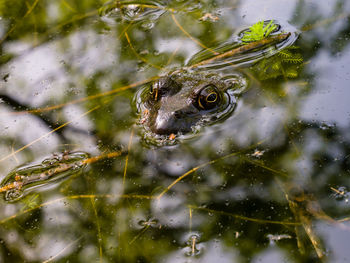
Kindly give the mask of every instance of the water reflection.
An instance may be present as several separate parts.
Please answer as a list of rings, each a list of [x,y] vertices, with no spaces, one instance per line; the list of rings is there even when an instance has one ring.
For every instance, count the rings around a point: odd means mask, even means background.
[[[350,257],[346,246],[349,240],[348,205],[346,198],[350,165],[349,108],[346,102],[346,80],[348,73],[348,16],[350,9],[348,1],[318,1],[212,2],[174,1],[169,4],[161,2],[162,11],[157,10],[153,26],[145,29],[135,16],[142,16],[153,8],[137,9],[116,23],[112,16],[98,14],[104,3],[88,1],[73,2],[12,1],[0,6],[0,64],[0,117],[2,125],[0,129],[0,169],[2,178],[21,163],[34,163],[63,148],[88,152],[94,157],[114,152],[124,152],[120,158],[102,158],[90,164],[81,176],[71,177],[48,191],[38,191],[14,203],[1,202],[0,261],[11,262],[57,260],[83,262],[98,260],[109,262],[211,262],[217,260],[231,262],[281,261],[306,262],[339,262]],[[237,68],[240,74],[247,76],[248,89],[238,95],[236,112],[225,121],[206,128],[200,134],[173,147],[151,148],[143,147],[138,129],[133,127],[138,118],[131,101],[137,90],[144,84],[174,68],[179,68],[204,47],[216,47],[220,43],[230,42],[234,33],[258,21],[271,19],[279,21],[282,25],[291,24],[302,33],[296,43],[301,49],[291,51],[301,55],[305,60],[297,66],[295,78],[282,72],[289,66],[283,61],[276,77],[262,79],[263,64]],[[273,239],[283,238],[271,245],[269,237]],[[280,61],[266,60],[268,66]],[[200,19],[204,17],[215,17],[219,19]]]

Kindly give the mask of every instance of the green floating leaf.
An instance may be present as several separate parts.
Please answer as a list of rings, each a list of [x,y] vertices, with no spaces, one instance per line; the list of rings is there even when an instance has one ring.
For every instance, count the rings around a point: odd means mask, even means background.
[[[267,25],[264,21],[260,21],[252,25],[244,34],[241,40],[245,43],[262,40],[263,39],[267,37],[274,31],[277,29],[277,25],[275,25],[272,19]]]

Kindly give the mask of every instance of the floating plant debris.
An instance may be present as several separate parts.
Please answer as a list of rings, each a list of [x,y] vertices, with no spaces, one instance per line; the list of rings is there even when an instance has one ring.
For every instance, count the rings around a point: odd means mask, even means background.
[[[279,241],[285,239],[291,239],[292,237],[291,235],[287,234],[269,234],[266,236],[269,240],[271,245],[277,241]]]
[[[260,21],[254,24],[247,30],[245,30],[241,39],[244,43],[254,42],[255,41],[259,41],[267,37],[272,33],[278,30],[278,25],[274,24],[273,20],[269,20],[271,21]]]
[[[158,1],[151,0],[149,1],[124,1],[126,2],[115,1],[109,2],[99,9],[99,13],[101,17],[101,19],[109,24],[118,24],[121,20],[134,21],[132,22],[138,21],[143,22],[152,21],[156,21],[165,11],[166,13],[166,8]]]
[[[68,152],[66,151],[59,154],[55,154],[51,157],[43,160],[40,164],[34,164],[19,166],[8,174],[2,181],[0,185],[0,192],[4,194],[5,201],[12,202],[18,200],[35,188],[41,187],[57,181],[60,179],[76,174],[82,170],[87,164],[86,160],[89,158],[89,154],[85,152]]]
[[[237,34],[232,40],[221,44],[211,49],[205,49],[197,53],[188,61],[187,66],[191,68],[220,69],[228,66],[232,67],[232,66],[236,67],[246,65],[251,65],[264,58],[270,57],[278,53],[282,50],[292,45],[298,39],[298,32],[289,25],[281,25],[276,23],[273,27],[269,26],[269,30],[261,29],[261,37],[255,36],[255,38],[251,37],[249,42],[243,39],[248,39],[247,34],[251,32],[251,28],[246,29]],[[265,25],[266,21],[261,23]]]
[[[349,193],[346,188],[347,187],[341,186],[338,188],[331,187],[331,189],[334,193],[332,195],[336,200],[341,201],[339,200],[343,200],[347,203],[348,203],[350,194]]]
[[[187,245],[185,255],[188,256],[198,256],[201,252],[201,247],[199,246],[198,248],[198,246],[200,242],[200,235],[194,234],[192,234],[189,238],[187,242],[186,243]]]

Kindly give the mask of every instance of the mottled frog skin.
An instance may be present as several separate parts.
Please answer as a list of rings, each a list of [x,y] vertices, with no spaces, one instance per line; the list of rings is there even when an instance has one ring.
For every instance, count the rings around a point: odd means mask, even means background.
[[[229,91],[234,89],[236,82],[233,78],[227,77],[223,78],[219,75],[213,74],[194,73],[183,71],[175,71],[159,78],[148,86],[143,88],[138,99],[138,107],[142,115],[140,123],[149,134],[165,136],[175,136],[191,132],[195,132],[199,127],[218,121],[229,115],[234,109],[236,105],[235,97]]]

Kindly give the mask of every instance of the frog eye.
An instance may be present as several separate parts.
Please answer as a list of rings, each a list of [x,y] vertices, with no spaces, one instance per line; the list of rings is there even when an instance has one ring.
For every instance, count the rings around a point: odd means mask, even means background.
[[[209,110],[214,108],[220,101],[220,95],[217,88],[213,85],[208,85],[201,89],[200,91],[197,98],[197,104],[200,109]]]

